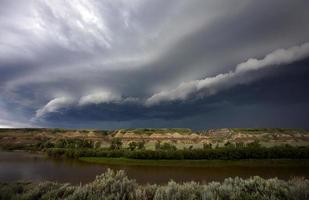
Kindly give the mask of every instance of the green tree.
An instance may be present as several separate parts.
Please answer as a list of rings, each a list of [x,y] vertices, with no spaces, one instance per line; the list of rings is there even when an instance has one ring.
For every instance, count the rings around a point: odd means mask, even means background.
[[[101,146],[101,142],[99,141],[95,141],[93,146],[94,146],[95,149],[99,149]]]
[[[137,147],[140,151],[141,150],[145,149],[145,141],[141,141],[137,143]]]
[[[66,141],[63,139],[58,140],[55,144],[55,147],[58,148],[65,148],[66,146]]]
[[[228,141],[228,142],[225,143],[224,146],[230,148],[234,148],[236,146],[234,144]]]
[[[255,141],[247,144],[247,147],[256,148],[260,148],[261,146],[261,145],[258,140],[255,140]]]
[[[203,144],[203,148],[204,150],[208,149],[212,149],[212,144],[211,143],[207,144],[205,143]]]
[[[243,148],[245,146],[243,142],[237,142],[236,144],[236,148]]]
[[[113,138],[111,142],[110,149],[115,150],[116,150],[121,148],[123,143],[122,142],[120,138]]]
[[[161,149],[161,145],[160,141],[157,141],[155,145],[155,150],[160,150]]]
[[[173,150],[177,150],[176,146],[173,145],[169,143],[163,143],[165,144],[161,145],[160,149],[163,150],[169,151]]]
[[[133,141],[134,142],[130,142],[129,144],[129,148],[131,151],[135,150],[138,146],[138,144],[137,143]]]

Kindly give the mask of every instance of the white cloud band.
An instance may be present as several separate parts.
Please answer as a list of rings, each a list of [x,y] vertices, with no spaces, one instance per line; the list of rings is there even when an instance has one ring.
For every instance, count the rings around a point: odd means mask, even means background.
[[[221,90],[229,88],[239,84],[246,83],[254,80],[255,78],[247,76],[247,72],[257,71],[267,67],[277,66],[291,63],[309,56],[309,43],[304,43],[304,44],[286,49],[278,49],[267,55],[262,59],[250,59],[245,62],[238,64],[235,70],[230,72],[217,75],[213,77],[208,77],[204,79],[200,80],[195,80],[188,82],[181,83],[179,86],[171,90],[167,90],[156,93],[146,100],[145,105],[150,106],[165,102],[179,100],[183,100],[188,99],[190,95],[203,90],[203,95],[206,96],[212,95],[216,93]]]

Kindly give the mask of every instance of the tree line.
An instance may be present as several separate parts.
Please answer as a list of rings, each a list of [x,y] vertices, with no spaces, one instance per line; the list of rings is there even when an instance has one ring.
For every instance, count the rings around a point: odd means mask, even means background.
[[[240,147],[232,146],[234,147],[227,146],[215,148],[191,149],[161,149],[153,150],[139,149],[135,150],[125,149],[92,149],[82,148],[78,149],[60,148],[49,148],[45,150],[49,156],[54,157],[65,157],[69,158],[90,157],[96,157],[119,158],[119,157],[137,159],[148,159],[155,160],[160,159],[164,159],[183,160],[181,159],[194,160],[204,159],[207,160],[227,160],[250,159],[309,159],[309,146],[298,147],[286,145],[269,147],[255,146],[246,146]]]

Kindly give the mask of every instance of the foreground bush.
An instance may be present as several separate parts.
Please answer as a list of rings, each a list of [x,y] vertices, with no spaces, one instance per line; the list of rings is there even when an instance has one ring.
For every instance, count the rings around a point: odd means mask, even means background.
[[[258,177],[254,177],[249,179],[233,178],[227,178],[221,183],[217,182],[213,182],[206,184],[202,184],[195,182],[190,182],[181,184],[171,181],[166,185],[138,185],[135,180],[131,180],[125,175],[124,171],[116,171],[108,170],[107,172],[97,176],[95,180],[89,184],[78,186],[73,186],[69,184],[62,184],[50,182],[34,183],[18,182],[20,183],[0,183],[0,199],[7,200],[13,199],[30,200],[40,199],[45,200],[49,199],[82,200],[90,199],[93,200],[101,199],[112,200],[145,200],[149,199],[160,200],[181,200],[185,199],[194,200],[233,200],[239,199],[278,200],[283,199],[302,200],[309,199],[309,180],[305,179],[292,179],[289,181],[284,181],[276,179],[265,179]]]

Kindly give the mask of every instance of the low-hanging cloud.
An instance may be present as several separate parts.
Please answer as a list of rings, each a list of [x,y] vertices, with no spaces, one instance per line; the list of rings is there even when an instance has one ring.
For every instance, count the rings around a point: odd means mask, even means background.
[[[118,105],[123,104],[140,104],[140,100],[137,98],[130,97],[124,98],[120,95],[109,91],[105,91],[101,90],[102,91],[97,91],[90,94],[79,97],[58,97],[51,100],[45,105],[41,108],[36,111],[36,115],[33,119],[33,121],[39,120],[43,118],[44,118],[44,116],[48,114],[60,112],[62,110],[68,109],[71,108],[71,109],[82,108],[93,105],[108,104],[114,104]]]
[[[57,97],[48,102],[45,106],[41,108],[36,111],[36,118],[40,118],[47,114],[48,113],[58,112],[59,110],[60,109],[65,108],[71,105],[75,101],[72,98],[68,97]]]
[[[60,97],[52,99],[44,106],[36,111],[35,119],[43,118],[46,114],[59,112],[57,111],[71,107],[82,107],[94,104],[116,104],[132,102],[145,105],[146,106],[151,106],[159,104],[162,102],[166,102],[180,100],[185,100],[198,94],[199,96],[208,96],[213,95],[220,91],[237,85],[254,81],[255,77],[248,77],[248,73],[258,71],[264,68],[288,64],[307,57],[309,56],[309,43],[305,43],[299,46],[296,46],[285,49],[279,49],[274,51],[267,55],[262,59],[249,59],[245,62],[238,64],[235,70],[230,72],[217,75],[213,77],[208,77],[204,79],[181,83],[177,88],[170,90],[160,92],[153,95],[143,102],[138,98],[131,97],[125,98],[121,97],[121,95],[108,91],[103,90],[94,92],[90,94],[82,96],[78,98],[68,97]]]
[[[162,91],[153,95],[146,100],[145,104],[148,106],[158,104],[161,102],[165,102],[179,100],[184,100],[188,98],[198,92],[204,90],[202,95],[207,96],[215,94],[221,90],[229,88],[234,86],[240,84],[246,83],[254,80],[254,78],[248,77],[248,72],[257,71],[267,67],[273,67],[277,66],[291,63],[305,58],[309,56],[309,43],[304,43],[303,45],[291,47],[287,49],[279,49],[274,51],[267,55],[262,59],[250,59],[245,62],[238,64],[235,70],[230,72],[217,75],[213,77],[208,77],[204,79],[200,80],[196,80],[180,84],[177,88],[170,90]]]
[[[98,92],[81,97],[79,101],[79,105],[84,106],[84,105],[93,104],[110,103],[116,103],[121,101],[122,99],[120,95],[110,92],[106,92],[100,91],[102,92]]]

